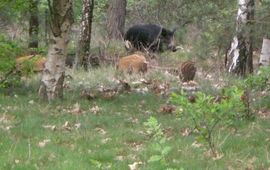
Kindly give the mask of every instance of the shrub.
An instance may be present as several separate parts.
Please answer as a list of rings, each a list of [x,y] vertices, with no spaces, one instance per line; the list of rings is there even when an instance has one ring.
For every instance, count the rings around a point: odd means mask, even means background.
[[[9,71],[15,67],[15,61],[16,55],[20,52],[20,48],[19,47],[16,43],[9,41],[3,36],[0,35],[0,75],[1,75]]]
[[[245,112],[245,106],[241,99],[242,94],[243,95],[244,91],[234,86],[235,87],[228,88],[223,90],[221,98],[218,100],[214,97],[210,95],[206,95],[205,93],[199,92],[195,95],[196,97],[195,102],[190,102],[186,95],[180,95],[172,94],[172,101],[178,105],[180,114],[188,118],[192,123],[193,128],[197,130],[198,132],[197,140],[200,142],[206,142],[211,152],[213,157],[218,157],[218,150],[216,140],[214,140],[214,135],[216,131],[222,127],[232,125],[235,120],[243,119]]]
[[[15,59],[17,55],[21,52],[21,48],[14,42],[12,42],[8,40],[3,36],[0,35],[0,87],[8,87],[12,85],[17,85],[19,82],[19,78],[20,78],[17,73],[13,74],[13,72],[15,69]]]
[[[147,129],[147,133],[151,135],[153,140],[151,144],[152,144],[152,149],[157,153],[154,155],[152,155],[148,161],[149,162],[157,162],[164,166],[164,165],[167,166],[167,161],[166,159],[169,153],[172,149],[172,147],[168,146],[167,138],[165,136],[162,131],[161,126],[158,122],[156,118],[152,117],[150,117],[144,124],[144,125]]]

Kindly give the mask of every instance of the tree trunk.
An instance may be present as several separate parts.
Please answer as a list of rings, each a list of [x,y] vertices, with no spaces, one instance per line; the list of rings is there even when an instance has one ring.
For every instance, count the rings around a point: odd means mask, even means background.
[[[263,41],[261,53],[260,58],[259,65],[262,66],[269,66],[270,64],[270,39],[266,38],[264,38]]]
[[[253,61],[252,56],[253,52],[252,43],[253,39],[252,38],[252,25],[251,21],[254,20],[254,0],[238,0],[239,9],[238,10],[236,21],[236,34],[231,44],[231,47],[228,54],[229,58],[229,65],[228,72],[243,76],[245,75],[247,70],[250,73],[254,72],[253,71]]]
[[[42,99],[51,101],[52,100],[63,97],[63,85],[65,74],[65,60],[67,52],[68,38],[69,33],[71,26],[73,22],[73,15],[72,6],[73,0],[53,0],[51,5],[51,0],[48,0],[49,7],[50,13],[50,26],[52,34],[52,38],[50,41],[47,61],[43,73],[41,83],[39,90],[39,95]]]
[[[81,19],[80,26],[80,35],[78,45],[78,49],[76,54],[75,65],[77,68],[79,64],[80,65],[83,66],[86,71],[88,68],[88,57],[90,60],[91,67],[92,66],[98,66],[99,64],[97,60],[97,62],[92,60],[92,62],[90,57],[90,48],[91,38],[92,24],[93,14],[94,4],[94,0],[83,0],[83,6]]]
[[[28,47],[31,48],[38,48],[38,40],[39,26],[39,22],[38,13],[39,15],[38,6],[39,0],[29,0],[29,5],[30,3],[29,10],[30,14],[29,25],[29,42]]]
[[[125,19],[126,13],[126,9],[127,1],[125,0],[110,0],[109,3],[109,7],[107,15],[107,27],[108,35],[110,39],[122,39],[122,38],[124,34]]]
[[[45,40],[44,40],[47,47],[49,44],[50,35],[49,32],[49,18],[48,9],[46,9],[45,12],[45,24],[44,22],[45,28],[44,27],[45,31],[45,38],[44,36]]]

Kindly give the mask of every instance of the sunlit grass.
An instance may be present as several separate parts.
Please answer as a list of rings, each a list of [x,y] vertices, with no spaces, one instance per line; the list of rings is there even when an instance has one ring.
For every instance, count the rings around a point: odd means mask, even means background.
[[[159,109],[161,105],[167,102],[166,98],[150,93],[143,94],[135,93],[119,94],[116,98],[109,100],[100,99],[86,100],[81,98],[79,92],[81,88],[93,87],[104,85],[109,87],[115,84],[114,77],[122,78],[112,66],[87,72],[68,70],[67,74],[71,75],[72,79],[67,78],[69,89],[65,89],[64,100],[48,104],[39,100],[37,96],[38,83],[39,77],[27,80],[22,89],[14,89],[11,94],[0,94],[0,169],[61,169],[65,170],[82,169],[129,169],[128,165],[141,161],[140,169],[164,169],[168,168],[156,163],[148,163],[149,158],[155,153],[151,146],[151,137],[146,134],[146,128],[143,124],[151,115],[157,118],[168,139],[168,145],[173,148],[166,159],[170,168],[181,169],[244,169],[248,168],[255,169],[268,169],[270,165],[270,146],[269,142],[270,130],[269,120],[257,118],[254,122],[244,121],[237,124],[235,129],[221,129],[215,136],[219,140],[224,141],[220,147],[220,151],[224,156],[219,160],[214,160],[206,155],[206,147],[194,147],[196,135],[192,133],[187,136],[182,136],[182,129],[191,127],[190,122],[184,117],[179,115],[159,113]],[[158,71],[153,71],[143,75],[123,76],[130,82],[143,78],[150,79],[155,78],[165,81],[178,83],[176,78],[170,78]],[[95,114],[90,109],[97,105],[101,110]],[[77,102],[80,106],[81,112],[72,111]]]

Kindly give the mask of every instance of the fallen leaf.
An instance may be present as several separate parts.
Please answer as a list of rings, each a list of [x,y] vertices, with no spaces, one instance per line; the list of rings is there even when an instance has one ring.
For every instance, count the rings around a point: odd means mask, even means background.
[[[81,127],[81,123],[76,123],[75,125],[74,123],[75,129],[79,129]]]
[[[96,131],[102,135],[105,135],[107,132],[103,129],[98,127],[94,129],[96,130]]]
[[[118,156],[117,155],[116,160],[121,161],[125,160],[124,159],[124,156],[120,156],[122,155]]]
[[[64,128],[66,130],[71,131],[71,127],[69,122],[67,120],[64,124],[63,126],[62,124],[62,128]]]
[[[205,154],[204,152],[205,156],[212,158],[214,160],[218,160],[222,159],[224,155],[218,152],[219,151],[214,151],[214,154],[212,150],[209,150],[205,152]]]
[[[42,127],[46,129],[51,129],[49,130],[55,131],[56,130],[56,126],[54,125],[43,125]]]
[[[52,161],[56,159],[56,155],[54,153],[50,153],[50,155],[48,157],[49,160]]]
[[[105,99],[109,100],[114,98],[116,96],[117,92],[115,91],[107,91],[102,93],[102,98]]]
[[[95,114],[98,114],[96,113],[100,112],[101,109],[97,106],[95,106],[91,108],[90,111],[91,112]]]
[[[184,136],[189,136],[191,132],[192,131],[188,128],[185,128],[181,129],[181,135]]]
[[[125,145],[128,145],[132,150],[137,151],[141,150],[143,148],[143,144],[139,142],[129,141],[125,143],[127,144]]]
[[[46,139],[38,143],[38,146],[42,148],[46,146],[51,140],[50,139]]]
[[[10,130],[12,127],[13,126],[9,126],[5,127],[6,130]]]
[[[106,138],[101,141],[104,145],[105,144],[112,140],[111,138]]]
[[[141,166],[142,162],[135,162],[132,164],[127,165],[129,166],[129,170],[138,170],[140,164]]]
[[[166,104],[164,105],[162,105],[159,110],[161,113],[169,113],[170,114],[176,111],[176,107],[174,105]]]
[[[211,159],[215,160],[219,160],[222,159],[224,155],[220,153],[216,153],[214,157]]]
[[[72,110],[70,112],[73,114],[78,114],[82,113],[82,111],[79,103],[75,103],[73,106]]]
[[[203,145],[201,144],[196,141],[194,142],[193,142],[191,146],[195,148],[199,148]]]

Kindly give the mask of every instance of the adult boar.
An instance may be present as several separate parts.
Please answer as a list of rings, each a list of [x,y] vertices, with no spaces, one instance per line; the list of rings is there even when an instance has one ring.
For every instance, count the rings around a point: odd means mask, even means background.
[[[174,37],[175,29],[171,31],[162,27],[158,25],[152,24],[147,24],[143,25],[136,25],[129,28],[125,35],[124,39],[125,39],[127,45],[127,42],[130,42],[131,45],[138,50],[145,50],[143,49],[149,50],[153,52],[157,52],[155,51],[161,52],[165,50],[169,50],[176,51],[176,48],[174,42]]]

